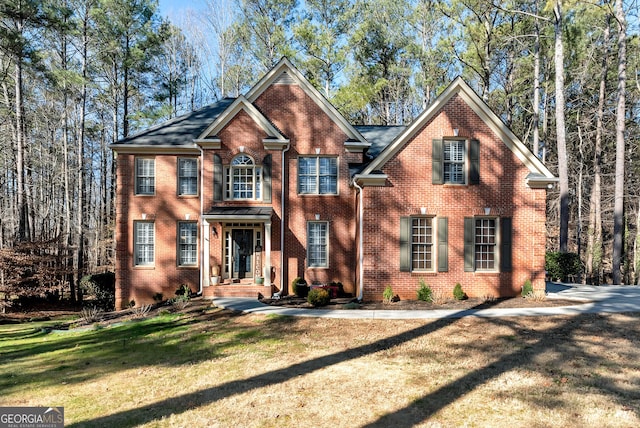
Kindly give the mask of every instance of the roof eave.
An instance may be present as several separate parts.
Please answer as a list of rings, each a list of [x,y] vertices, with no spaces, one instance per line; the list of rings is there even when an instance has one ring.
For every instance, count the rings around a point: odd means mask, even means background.
[[[147,155],[154,154],[200,154],[200,150],[196,144],[179,146],[171,145],[137,145],[133,144],[129,145],[121,144],[110,144],[108,147],[115,152],[119,154],[143,154]]]
[[[356,174],[353,179],[360,187],[385,187],[388,179],[388,174],[374,173],[372,174]]]

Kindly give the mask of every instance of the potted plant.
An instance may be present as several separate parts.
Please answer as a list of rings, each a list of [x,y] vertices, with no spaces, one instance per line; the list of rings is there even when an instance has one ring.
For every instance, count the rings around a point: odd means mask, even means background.
[[[292,282],[292,290],[294,294],[300,297],[307,297],[309,290],[309,288],[305,279],[304,278],[296,277]]]
[[[265,278],[261,276],[257,276],[256,278],[255,276],[255,283],[259,285],[263,285],[264,284],[264,280]]]
[[[211,285],[219,285],[220,281],[220,266],[216,264],[211,267],[211,275],[210,279]]]

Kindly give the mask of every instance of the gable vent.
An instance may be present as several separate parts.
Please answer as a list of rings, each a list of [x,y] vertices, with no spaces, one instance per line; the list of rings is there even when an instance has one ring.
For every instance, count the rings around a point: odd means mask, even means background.
[[[297,83],[294,79],[288,72],[284,71],[284,72],[280,74],[274,82],[274,84],[289,85],[293,85]]]

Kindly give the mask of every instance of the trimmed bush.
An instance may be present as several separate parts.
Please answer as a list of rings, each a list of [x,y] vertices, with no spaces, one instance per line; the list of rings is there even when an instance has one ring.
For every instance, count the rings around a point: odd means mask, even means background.
[[[330,298],[329,293],[326,289],[318,287],[313,289],[309,291],[307,298],[308,302],[315,307],[321,306],[325,306],[330,303]]]
[[[387,285],[385,288],[385,290],[383,292],[383,302],[388,304],[392,302],[394,295],[391,285]]]
[[[101,274],[86,275],[81,279],[80,284],[83,295],[92,296],[95,300],[90,304],[101,310],[106,311],[112,311],[115,306],[115,274],[112,272],[99,273]]]
[[[529,279],[527,279],[524,284],[522,288],[521,295],[526,298],[534,293],[533,285]]]
[[[417,299],[421,301],[430,302],[434,301],[433,300],[433,293],[430,287],[421,279],[419,283],[420,285],[417,291]]]
[[[568,280],[569,275],[579,275],[582,271],[582,266],[579,255],[576,253],[548,252],[545,255],[545,269],[552,280],[559,280],[564,282]]]
[[[456,300],[465,300],[467,297],[466,293],[464,292],[460,283],[456,283],[456,284],[453,290],[453,295]]]

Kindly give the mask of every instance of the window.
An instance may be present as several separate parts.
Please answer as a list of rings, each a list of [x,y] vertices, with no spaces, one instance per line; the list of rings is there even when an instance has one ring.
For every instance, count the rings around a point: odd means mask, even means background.
[[[178,266],[195,266],[197,263],[197,222],[179,222],[178,227]]]
[[[421,216],[419,217],[400,217],[400,230],[399,234],[400,254],[400,271],[405,272],[428,272],[448,272],[448,217],[439,217]]]
[[[474,139],[469,140],[449,138],[451,139],[434,139],[432,147],[432,184],[470,184],[472,185],[480,183],[480,145],[479,141]]]
[[[338,193],[337,188],[338,171],[337,166],[337,158],[333,157],[300,157],[298,160],[298,192],[301,194],[329,194],[334,195]]]
[[[178,195],[198,195],[198,164],[197,159],[187,158],[178,158]]]
[[[152,266],[154,263],[154,248],[155,240],[154,223],[145,221],[136,221],[134,224],[134,264],[137,266]]]
[[[151,158],[136,158],[135,163],[135,187],[137,195],[155,195],[155,159]]]
[[[465,141],[444,141],[443,145],[444,153],[444,183],[461,184],[465,183]]]
[[[307,246],[308,266],[311,267],[328,267],[328,222],[308,222]]]
[[[227,199],[242,200],[257,200],[261,199],[261,168],[255,166],[253,159],[249,155],[242,154],[237,156],[232,160],[231,164],[227,169],[226,179],[227,187],[226,193]]]
[[[433,269],[433,235],[432,218],[420,217],[412,218],[411,243],[411,271],[429,271]]]
[[[487,217],[465,217],[464,222],[464,271],[469,272],[477,271],[504,272],[512,272],[512,217],[493,218]]]
[[[476,270],[494,270],[496,267],[496,246],[497,242],[496,235],[496,219],[488,218],[477,218],[475,221],[475,253],[474,257]]]

